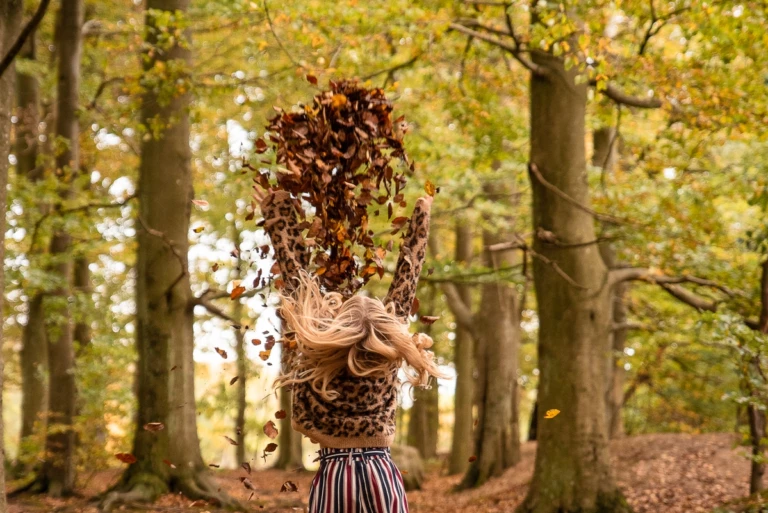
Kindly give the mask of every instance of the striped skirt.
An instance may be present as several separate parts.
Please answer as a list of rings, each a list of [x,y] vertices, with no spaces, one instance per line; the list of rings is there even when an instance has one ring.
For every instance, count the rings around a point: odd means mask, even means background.
[[[322,448],[320,452],[320,467],[311,485],[308,513],[408,513],[408,505],[401,474],[392,460],[388,448],[343,449]]]

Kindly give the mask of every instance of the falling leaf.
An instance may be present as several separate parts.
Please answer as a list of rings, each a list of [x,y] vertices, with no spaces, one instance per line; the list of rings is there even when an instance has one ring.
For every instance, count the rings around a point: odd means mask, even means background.
[[[467,460],[471,463],[477,460],[477,457],[473,455],[474,456],[469,456],[471,457]]]
[[[230,299],[233,300],[237,299],[240,296],[246,291],[246,288],[242,286],[238,286],[234,288],[233,289],[230,294]]]
[[[314,75],[308,74],[306,76],[307,81],[313,85],[317,85],[318,83],[318,79]]]
[[[114,456],[121,462],[131,464],[136,463],[137,460],[135,456],[129,453],[119,453]]]
[[[343,94],[334,94],[331,100],[332,105],[334,108],[338,108],[343,106],[346,105],[347,101],[347,97]]]
[[[427,180],[425,184],[425,192],[430,196],[434,197],[436,193],[436,188],[434,184],[429,180]]]
[[[431,276],[434,272],[434,268],[430,267],[427,272],[427,276]]]
[[[261,344],[261,340],[259,339],[252,339],[251,343],[253,344],[251,345],[257,346]]]
[[[227,352],[224,350],[217,347],[214,348],[216,352],[217,353],[224,359],[228,358],[227,357]],[[239,325],[238,328],[239,330]]]
[[[279,420],[285,419],[287,415],[285,410],[280,410],[276,412],[275,417]]]
[[[247,462],[243,462],[241,465],[242,468],[249,474],[251,474],[252,470],[250,464]]]
[[[210,205],[209,204],[206,200],[201,200],[193,199],[192,202],[194,205],[202,207],[206,207]]]
[[[225,435],[224,434],[224,438],[232,445],[236,445],[235,446],[239,445],[238,442],[229,437]]]
[[[274,443],[270,443],[265,447],[264,452],[265,454],[274,452],[278,448],[278,444]]]
[[[265,350],[267,351],[263,351],[259,352],[259,356],[263,361],[267,361],[269,359],[271,352],[270,350]]]
[[[230,380],[230,386],[233,385],[239,380],[239,376],[236,376]]]
[[[415,296],[411,307],[410,315],[414,315],[419,311],[420,305],[419,299]]]
[[[207,466],[215,468],[220,468],[220,465],[218,464],[210,464]]]
[[[266,435],[271,439],[275,439],[278,435],[278,431],[273,421],[270,420],[264,425],[263,430]]]
[[[255,487],[249,478],[241,477],[240,479],[245,488],[251,490],[255,490]]]
[[[260,154],[265,152],[266,151],[268,147],[266,142],[261,138],[260,138],[255,141],[255,144],[256,152]]]
[[[220,268],[218,267],[220,267],[218,263],[214,263],[212,267],[212,271],[215,272]]]
[[[164,429],[164,424],[160,422],[151,422],[144,425],[143,429],[147,431],[154,432],[160,431]]]
[[[283,492],[298,492],[298,487],[294,482],[290,481],[286,481],[282,486],[280,491]]]
[[[171,367],[170,371],[173,371],[177,369],[178,367],[179,366],[175,365]]]
[[[205,230],[203,226],[199,226],[195,228],[194,227],[193,232],[198,234]]]
[[[551,419],[557,416],[560,412],[560,410],[556,409],[551,409],[546,411],[545,415],[545,419]]]
[[[176,465],[175,465],[168,460],[167,459],[163,459],[163,463],[164,463],[168,466],[173,469],[175,469],[177,468]]]
[[[435,322],[441,318],[438,316],[422,316],[418,319],[424,324],[427,325],[431,325]]]

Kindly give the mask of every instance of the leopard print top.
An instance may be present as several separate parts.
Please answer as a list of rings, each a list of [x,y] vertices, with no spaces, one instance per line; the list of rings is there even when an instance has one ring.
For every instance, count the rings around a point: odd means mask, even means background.
[[[339,397],[332,401],[325,400],[307,383],[294,385],[292,392],[293,401],[291,423],[292,427],[323,447],[340,448],[390,447],[394,441],[397,400],[398,367],[394,366],[385,376],[355,377],[345,369],[330,381],[329,389],[339,391]],[[309,255],[297,219],[294,201],[286,191],[278,191],[264,200],[261,206],[265,221],[264,226],[271,239],[285,284],[285,291],[290,293],[300,270],[308,267]],[[407,232],[402,242],[393,280],[384,302],[393,304],[396,314],[405,322],[411,309],[425,256],[429,227],[430,204],[421,198],[416,204]]]

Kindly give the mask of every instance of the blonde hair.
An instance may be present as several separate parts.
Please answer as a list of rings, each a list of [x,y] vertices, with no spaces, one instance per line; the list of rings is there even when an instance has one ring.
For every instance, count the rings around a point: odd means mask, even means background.
[[[408,380],[413,386],[427,386],[430,376],[445,377],[437,369],[432,352],[427,350],[433,343],[431,337],[422,333],[410,334],[407,323],[398,319],[392,304],[385,305],[379,300],[358,294],[345,301],[342,295],[334,292],[323,293],[317,281],[302,271],[297,286],[291,295],[283,295],[280,312],[287,328],[282,351],[290,351],[288,358],[290,369],[285,369],[275,384],[281,386],[308,382],[317,393],[327,400],[338,398],[338,392],[328,388],[332,379],[346,368],[354,377],[383,376],[393,371],[405,361],[409,365]]]

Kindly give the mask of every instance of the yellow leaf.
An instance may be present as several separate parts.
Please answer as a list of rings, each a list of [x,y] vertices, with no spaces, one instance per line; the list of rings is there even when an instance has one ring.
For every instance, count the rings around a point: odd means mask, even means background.
[[[332,98],[332,105],[334,108],[338,108],[345,105],[347,102],[347,97],[343,94],[335,94]]]
[[[558,415],[560,412],[560,410],[555,409],[551,409],[546,411],[545,415],[545,419],[551,419]]]
[[[199,226],[193,229],[194,233],[201,233],[204,229],[204,227],[203,226]]]

